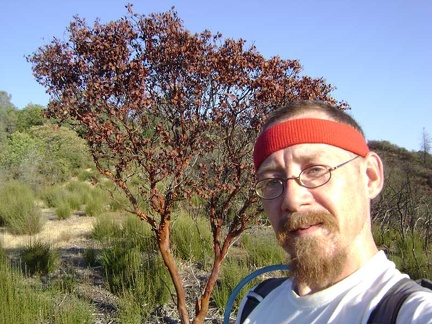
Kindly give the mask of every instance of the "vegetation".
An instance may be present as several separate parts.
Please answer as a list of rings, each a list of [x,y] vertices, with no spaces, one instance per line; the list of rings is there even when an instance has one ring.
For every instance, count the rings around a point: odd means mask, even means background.
[[[25,279],[20,269],[12,266],[9,262],[2,247],[0,245],[0,277],[2,288],[2,292],[0,295],[0,311],[2,323],[56,323],[61,324],[88,323],[92,323],[92,311],[90,306],[87,302],[82,300],[76,295],[72,293],[64,294],[60,289],[44,288],[40,285],[29,286],[24,280]]]
[[[14,181],[4,183],[0,188],[0,224],[6,225],[13,234],[34,234],[39,232],[42,228],[43,222],[40,211],[35,204],[35,197],[30,187],[23,183]]]
[[[186,29],[174,10],[147,16],[135,14],[128,5],[128,14],[120,19],[106,24],[96,21],[92,27],[77,16],[68,28],[69,40],[56,39],[27,58],[37,79],[52,96],[45,114],[60,125],[73,129],[86,141],[97,170],[115,184],[127,199],[122,206],[150,225],[161,256],[174,284],[179,317],[183,323],[188,323],[190,318],[186,303],[186,293],[179,271],[175,254],[188,254],[184,249],[175,248],[172,241],[178,204],[198,198],[205,202],[205,210],[211,233],[213,256],[206,285],[197,299],[193,322],[202,323],[207,313],[212,292],[230,245],[242,234],[260,213],[256,196],[250,188],[253,178],[251,153],[253,140],[259,131],[259,122],[273,107],[299,98],[320,99],[336,103],[330,94],[334,88],[321,78],[315,79],[301,75],[301,67],[298,61],[263,57],[254,46],[247,47],[245,40],[223,39],[221,34],[213,35],[208,31],[193,35]],[[345,103],[338,103],[342,109]]]
[[[98,237],[102,244],[101,261],[106,277],[107,287],[114,293],[121,297],[123,301],[120,311],[120,318],[135,318],[137,323],[144,321],[156,306],[166,303],[170,298],[171,289],[169,275],[158,253],[148,225],[138,219],[129,216],[124,223],[120,224],[105,218],[94,228],[94,237]]]
[[[246,49],[244,40],[225,40],[207,31],[193,36],[184,27],[174,11],[147,17],[134,14],[130,8],[130,15],[109,24],[90,27],[77,17],[69,29],[71,39],[69,44],[56,40],[29,57],[39,81],[50,89],[52,98],[48,108],[31,105],[20,110],[13,106],[7,93],[0,92],[0,212],[0,224],[13,233],[35,235],[43,227],[41,207],[53,209],[57,218],[63,220],[78,212],[95,217],[96,225],[91,235],[96,247],[85,250],[83,257],[89,267],[102,267],[105,286],[120,299],[116,317],[121,322],[141,322],[146,320],[157,306],[168,302],[174,295],[180,320],[188,324],[190,310],[195,309],[194,322],[203,323],[211,301],[222,311],[230,292],[245,275],[259,267],[284,261],[284,253],[276,246],[272,233],[267,233],[260,219],[261,211],[250,185],[253,181],[251,150],[261,119],[272,107],[297,98],[315,98],[336,102],[330,95],[333,88],[323,80],[300,76],[301,67],[297,61],[263,58],[254,47]],[[415,278],[432,276],[431,241],[432,161],[427,144],[421,152],[411,152],[385,141],[371,141],[369,146],[383,157],[386,167],[386,187],[373,204],[374,237],[398,267]],[[25,270],[13,266],[4,250],[0,248],[0,273],[6,292],[0,296],[0,313],[9,322],[89,323],[92,305],[74,292],[74,275],[59,274],[57,270],[62,263],[53,246],[35,240],[21,251],[18,257]],[[187,293],[180,272],[185,265],[192,265],[207,275],[199,284],[199,294],[195,296],[195,308],[187,304]],[[50,120],[41,118],[41,113],[48,115]],[[38,283],[29,279],[32,274]]]
[[[29,275],[36,275],[34,274],[45,275],[54,272],[60,261],[59,257],[49,244],[39,241],[31,243],[20,251],[20,259],[23,264],[24,272]]]

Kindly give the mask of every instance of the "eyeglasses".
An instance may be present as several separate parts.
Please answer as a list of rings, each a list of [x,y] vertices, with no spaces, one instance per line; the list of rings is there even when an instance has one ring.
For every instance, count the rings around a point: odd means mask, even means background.
[[[329,182],[331,178],[331,172],[343,166],[359,157],[359,155],[349,160],[334,167],[330,167],[323,165],[314,165],[303,169],[297,177],[290,177],[285,179],[279,178],[266,178],[261,180],[256,183],[255,190],[258,196],[263,199],[269,200],[277,198],[284,192],[285,184],[287,181],[292,179],[296,181],[299,185],[310,189],[322,186]]]

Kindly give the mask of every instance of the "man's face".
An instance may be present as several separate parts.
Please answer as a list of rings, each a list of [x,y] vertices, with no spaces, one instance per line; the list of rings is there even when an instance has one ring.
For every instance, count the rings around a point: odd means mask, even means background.
[[[351,251],[351,247],[360,244],[369,218],[369,200],[359,161],[353,161],[334,171],[329,182],[321,187],[310,189],[301,186],[294,180],[289,180],[284,183],[285,188],[283,193],[280,197],[270,200],[262,200],[264,209],[274,229],[280,243],[290,255],[295,267],[300,272],[294,273],[305,281],[314,280],[321,280],[319,272],[325,272],[320,275],[336,277],[342,272],[345,264],[355,257],[356,250]],[[266,178],[282,178],[297,177],[302,170],[313,165],[324,165],[331,167],[338,165],[352,158],[353,154],[339,148],[325,144],[299,144],[275,152],[268,157],[261,165],[257,173],[258,180]]]

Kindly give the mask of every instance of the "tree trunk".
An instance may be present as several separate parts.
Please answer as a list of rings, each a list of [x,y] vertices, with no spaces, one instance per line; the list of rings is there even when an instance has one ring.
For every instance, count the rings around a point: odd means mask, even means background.
[[[189,324],[189,318],[186,303],[185,293],[182,280],[181,278],[174,259],[171,253],[170,246],[169,221],[167,221],[159,227],[158,232],[158,246],[165,264],[169,272],[176,291],[177,301],[177,308],[180,319],[182,324]]]
[[[205,317],[208,311],[210,299],[215,285],[220,273],[222,263],[227,253],[232,240],[236,235],[229,233],[226,238],[223,245],[222,249],[220,249],[220,246],[216,244],[214,248],[214,255],[215,255],[213,268],[206,285],[205,290],[196,304],[196,316],[193,321],[193,324],[200,324],[204,323]],[[217,238],[220,234],[220,227],[218,227],[216,231]]]

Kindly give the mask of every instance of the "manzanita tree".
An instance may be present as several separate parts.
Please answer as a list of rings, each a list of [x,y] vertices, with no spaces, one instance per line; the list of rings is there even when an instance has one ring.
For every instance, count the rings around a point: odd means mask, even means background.
[[[334,89],[321,78],[315,79],[300,75],[301,67],[297,60],[283,60],[276,56],[266,60],[253,46],[247,47],[244,40],[223,39],[221,34],[206,31],[195,35],[186,30],[174,9],[167,12],[145,16],[134,13],[129,5],[127,14],[121,19],[104,24],[96,21],[92,27],[77,16],[68,28],[69,37],[67,41],[55,39],[28,57],[38,82],[45,86],[51,97],[46,114],[60,123],[70,125],[87,141],[97,169],[116,184],[129,200],[124,208],[152,226],[161,255],[170,274],[176,291],[178,312],[182,323],[190,323],[184,286],[171,249],[170,224],[176,202],[198,196],[207,202],[207,210],[213,235],[214,260],[212,269],[195,307],[194,323],[202,323],[208,310],[211,293],[218,277],[221,265],[234,239],[244,232],[260,211],[256,206],[257,198],[251,189],[254,181],[251,151],[262,120],[271,109],[295,99],[318,99],[335,102],[330,93]],[[141,186],[133,185],[138,178]],[[143,209],[143,201],[148,207]]]

